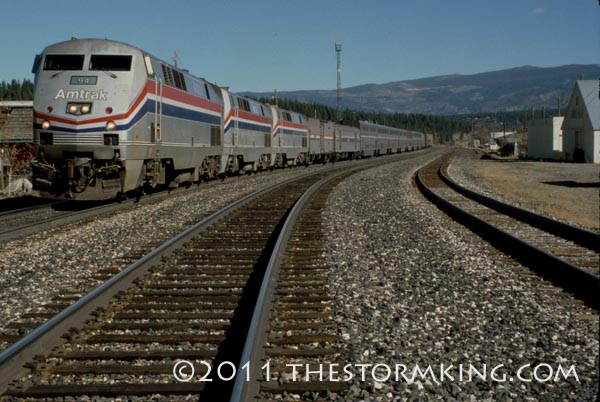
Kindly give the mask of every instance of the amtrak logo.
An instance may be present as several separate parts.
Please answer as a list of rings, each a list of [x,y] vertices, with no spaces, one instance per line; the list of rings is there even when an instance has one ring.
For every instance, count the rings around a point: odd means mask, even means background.
[[[87,100],[102,100],[106,101],[107,99],[108,92],[102,90],[98,91],[89,91],[82,89],[78,91],[66,91],[63,89],[59,89],[54,99],[64,99]]]

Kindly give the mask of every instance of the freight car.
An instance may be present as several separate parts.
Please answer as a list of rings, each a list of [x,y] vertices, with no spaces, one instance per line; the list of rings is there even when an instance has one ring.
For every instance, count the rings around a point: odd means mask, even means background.
[[[311,119],[298,113],[261,103],[237,94],[157,58],[129,44],[103,39],[73,39],[49,46],[36,57],[32,71],[35,75],[34,104],[34,145],[36,149],[36,160],[32,163],[34,188],[46,195],[76,199],[109,198],[163,184],[173,188],[182,183],[196,182],[241,173],[345,158],[366,157],[424,147],[424,135],[364,122],[353,125],[345,125]]]

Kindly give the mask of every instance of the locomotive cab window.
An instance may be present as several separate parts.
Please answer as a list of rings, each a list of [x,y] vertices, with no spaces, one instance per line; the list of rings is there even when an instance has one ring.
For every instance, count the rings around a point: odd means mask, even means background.
[[[76,55],[54,54],[46,55],[44,62],[44,70],[54,71],[59,70],[82,70],[84,61],[84,55]]]
[[[91,55],[89,69],[93,71],[94,70],[126,71],[130,71],[131,69],[132,55]]]

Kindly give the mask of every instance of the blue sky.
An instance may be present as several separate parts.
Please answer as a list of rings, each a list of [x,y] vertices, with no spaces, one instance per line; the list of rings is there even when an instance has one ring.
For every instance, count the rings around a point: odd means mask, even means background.
[[[68,0],[0,0],[0,80],[32,78],[30,71],[34,55],[50,44],[74,37],[108,38],[130,43],[162,59],[170,59],[176,51],[182,66],[194,74],[236,91],[257,91],[319,89],[334,89],[336,85],[335,41],[342,44],[342,88],[369,83],[380,83],[449,74],[470,74],[525,65],[548,66],[600,63],[600,7],[597,0],[363,0],[216,0],[161,0]]]

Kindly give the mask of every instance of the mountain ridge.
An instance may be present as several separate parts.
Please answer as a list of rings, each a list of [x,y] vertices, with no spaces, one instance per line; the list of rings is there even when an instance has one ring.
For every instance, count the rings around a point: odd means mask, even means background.
[[[545,107],[555,107],[559,96],[563,108],[566,104],[574,85],[582,73],[586,79],[600,79],[600,64],[569,64],[555,67],[540,67],[525,65],[512,68],[472,74],[452,74],[390,82],[381,84],[368,83],[342,89],[342,108],[374,112],[403,113],[418,113],[442,115],[449,115],[501,111],[511,111]],[[278,97],[309,103],[316,103],[336,107],[336,90],[302,90],[300,91],[278,91]],[[256,92],[243,92],[243,96],[270,97],[272,93]]]

